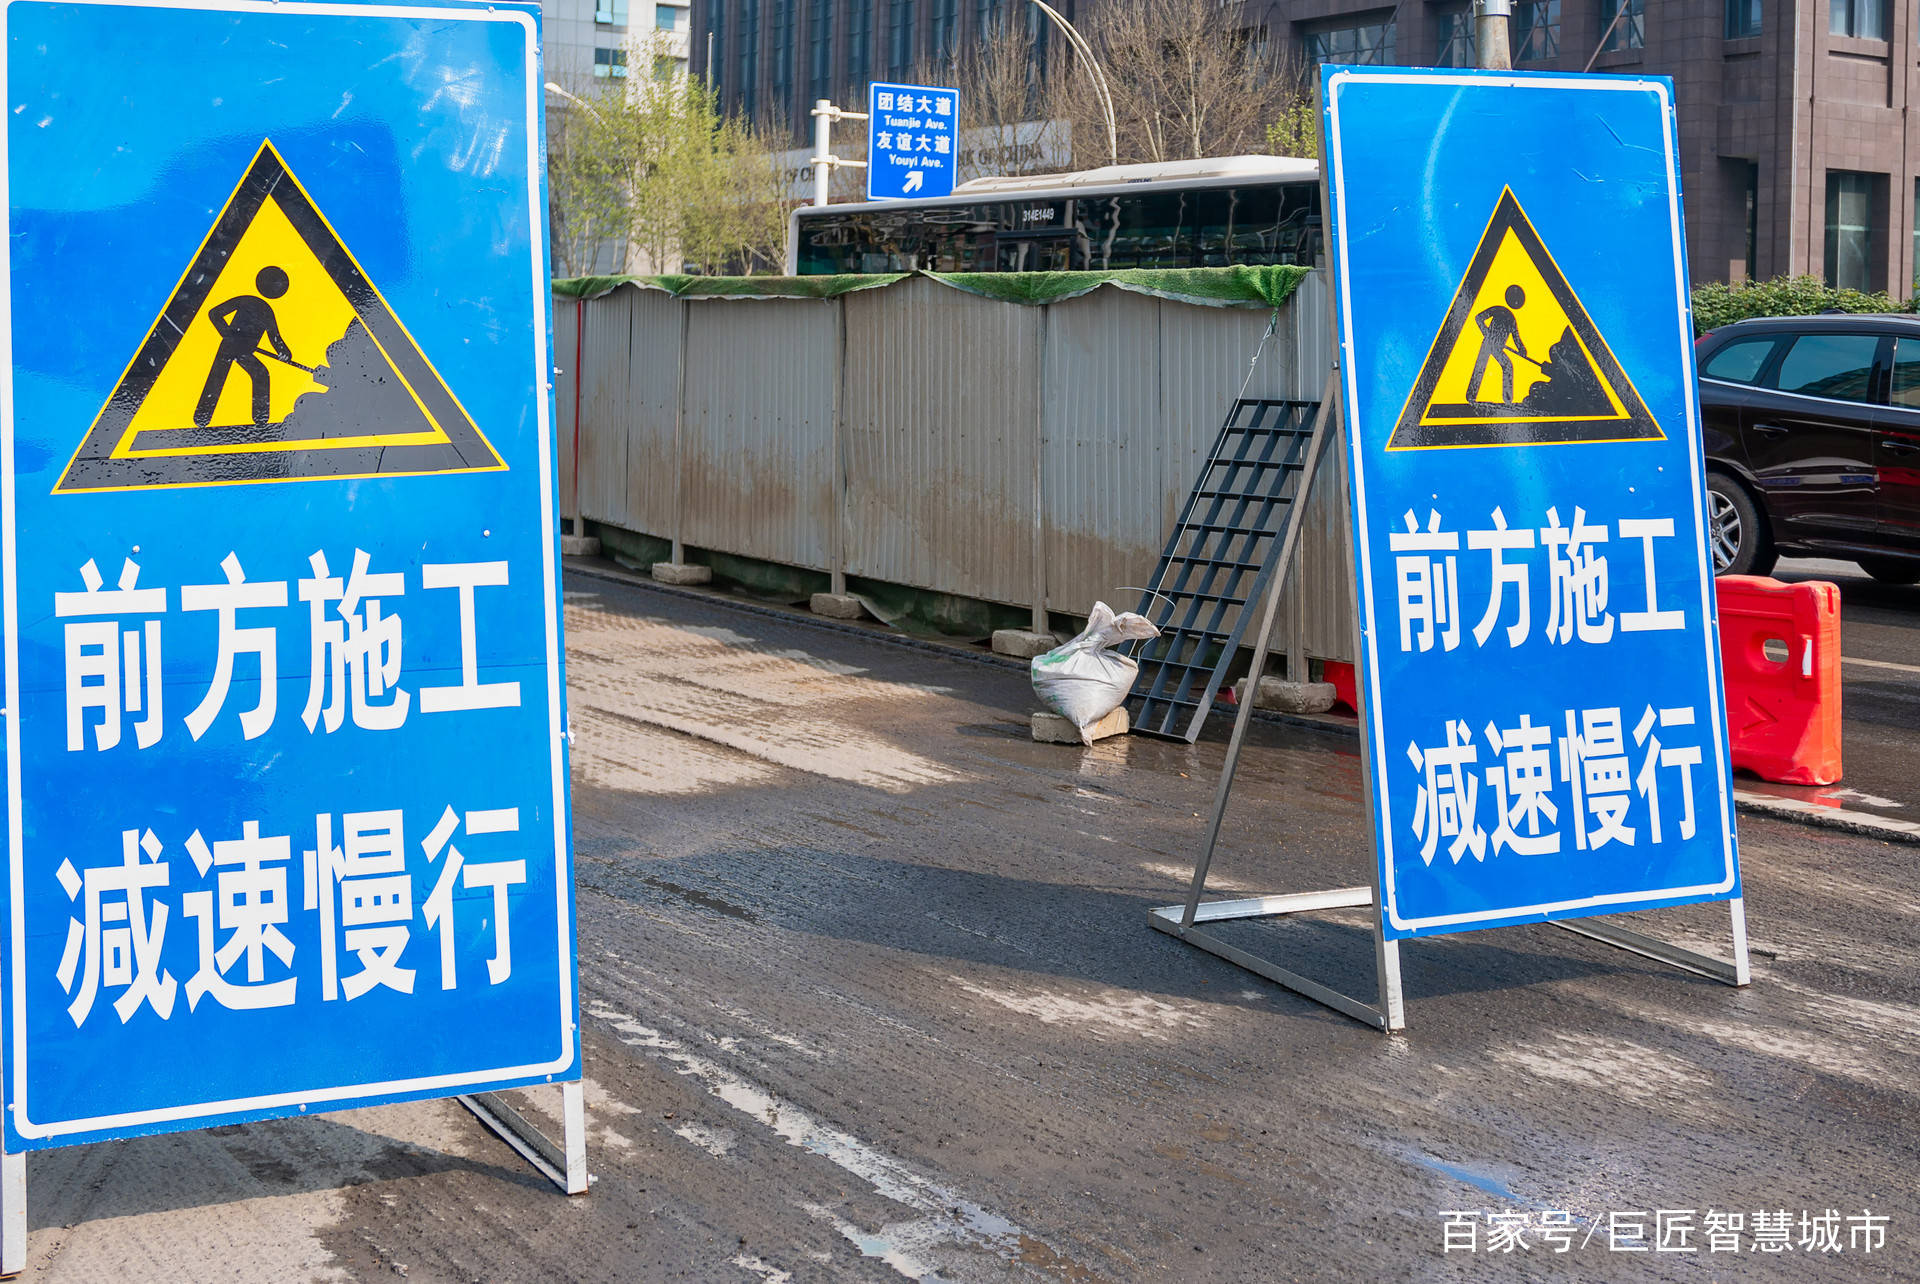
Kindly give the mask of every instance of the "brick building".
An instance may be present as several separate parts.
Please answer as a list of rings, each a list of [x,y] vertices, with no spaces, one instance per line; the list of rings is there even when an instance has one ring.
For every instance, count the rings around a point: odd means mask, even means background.
[[[1838,284],[1908,296],[1920,264],[1920,139],[1909,129],[1909,105],[1920,96],[1920,50],[1914,5],[1873,0],[1513,0],[1513,65],[1524,70],[1581,70],[1592,57],[1595,71],[1669,75],[1676,83],[1691,270],[1696,282],[1810,273]],[[900,77],[1022,8],[1037,22],[1038,10],[1020,0],[693,0],[691,65],[700,74],[713,50],[713,80],[730,108],[776,122],[784,115],[797,142],[805,137],[811,102],[823,96],[848,105],[863,98],[866,80]],[[1256,28],[1303,60],[1469,67],[1474,62],[1472,13],[1467,0],[1402,0],[1396,5],[1350,0],[1244,0],[1246,16],[1234,26]],[[1074,5],[1055,5],[1077,20]]]

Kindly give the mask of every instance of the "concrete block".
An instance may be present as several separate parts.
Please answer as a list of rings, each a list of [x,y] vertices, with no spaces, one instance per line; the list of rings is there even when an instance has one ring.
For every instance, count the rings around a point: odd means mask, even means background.
[[[597,556],[601,551],[601,542],[598,537],[563,534],[561,538],[563,556]]]
[[[1323,713],[1331,710],[1336,700],[1336,690],[1332,683],[1308,683],[1294,682],[1272,676],[1263,676],[1259,682],[1256,707],[1265,710],[1299,714]],[[1246,699],[1246,680],[1242,680],[1235,684],[1236,700]]]
[[[667,584],[678,585],[696,585],[710,583],[712,578],[711,568],[703,565],[679,564],[668,562],[657,562],[652,565],[651,574],[653,578]]]
[[[993,632],[991,646],[993,652],[1018,658],[1030,659],[1054,649],[1059,643],[1052,634],[1013,629],[1003,629]]]
[[[828,618],[844,620],[855,620],[863,618],[866,610],[859,598],[849,594],[813,593],[809,602],[811,612]]]
[[[1086,729],[1084,740],[1081,730],[1066,718],[1049,711],[1035,711],[1030,721],[1032,738],[1039,743],[1091,744],[1099,740],[1128,733],[1130,729],[1130,721],[1127,709],[1122,705]]]

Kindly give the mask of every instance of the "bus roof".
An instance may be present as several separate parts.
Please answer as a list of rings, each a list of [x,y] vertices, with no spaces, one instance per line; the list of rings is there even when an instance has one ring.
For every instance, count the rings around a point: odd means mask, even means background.
[[[959,185],[951,196],[930,199],[835,203],[825,206],[799,206],[793,213],[797,219],[867,210],[933,208],[991,200],[1050,199],[1065,195],[1114,195],[1145,184],[1201,188],[1260,182],[1319,182],[1319,163],[1311,159],[1255,155],[1213,158],[1149,164],[1110,166],[1076,172],[981,178]]]
[[[1106,166],[1088,170],[1046,175],[994,176],[973,179],[956,187],[955,194],[996,193],[1043,189],[1102,187],[1148,182],[1170,182],[1225,178],[1285,180],[1318,180],[1319,169],[1317,160],[1263,155],[1242,155],[1166,162]]]

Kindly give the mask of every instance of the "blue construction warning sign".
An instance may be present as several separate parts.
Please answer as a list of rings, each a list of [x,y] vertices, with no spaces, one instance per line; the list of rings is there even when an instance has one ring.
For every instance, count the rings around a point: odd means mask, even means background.
[[[1740,895],[1711,571],[1671,83],[1661,78],[1327,68],[1323,72],[1330,213],[1361,623],[1367,734],[1384,933],[1395,938]]]
[[[869,97],[867,195],[869,200],[945,197],[952,194],[955,183],[960,95],[957,90],[941,87],[875,83],[870,84]]]
[[[6,7],[9,370],[0,392],[8,834],[4,991],[6,1146],[10,1150],[580,1076],[558,591],[538,6],[526,4],[391,6],[17,0]]]

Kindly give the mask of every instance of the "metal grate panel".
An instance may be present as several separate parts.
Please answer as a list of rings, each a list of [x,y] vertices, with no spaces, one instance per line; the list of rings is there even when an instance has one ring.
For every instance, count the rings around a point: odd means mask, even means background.
[[[1162,630],[1135,655],[1140,667],[1127,703],[1133,731],[1191,742],[1196,740],[1252,615],[1246,605],[1259,601],[1296,510],[1320,402],[1242,398],[1235,402],[1173,530],[1139,610]]]

